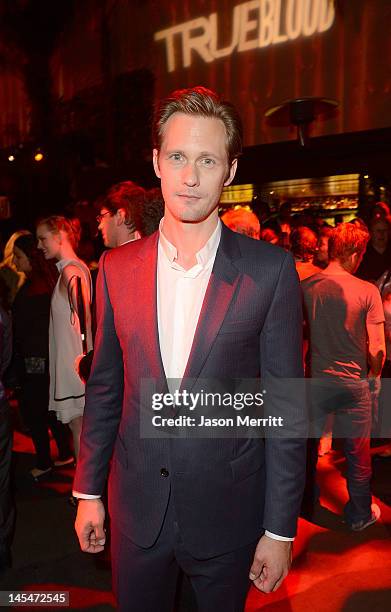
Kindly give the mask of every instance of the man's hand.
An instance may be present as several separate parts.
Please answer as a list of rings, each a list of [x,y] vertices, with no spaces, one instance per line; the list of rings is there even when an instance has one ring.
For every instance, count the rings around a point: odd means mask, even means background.
[[[103,528],[105,515],[104,505],[100,499],[79,499],[77,515],[75,523],[75,528],[79,541],[82,552],[96,553],[100,552],[104,549],[105,539],[105,533]]]
[[[292,556],[292,542],[276,540],[264,535],[259,541],[255,553],[253,563],[250,570],[250,579],[259,590],[268,593],[277,590],[282,583],[290,568]]]

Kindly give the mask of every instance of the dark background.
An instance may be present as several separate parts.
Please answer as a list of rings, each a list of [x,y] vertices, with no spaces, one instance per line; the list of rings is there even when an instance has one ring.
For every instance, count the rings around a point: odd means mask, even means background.
[[[12,220],[1,221],[3,235],[18,227],[32,226],[37,217],[51,212],[66,211],[83,215],[91,202],[117,180],[135,180],[147,188],[158,184],[152,172],[150,131],[152,109],[155,99],[175,88],[202,84],[214,88],[239,107],[245,126],[245,150],[235,182],[260,184],[266,181],[347,173],[371,174],[374,200],[378,183],[389,185],[391,172],[390,36],[391,3],[387,0],[323,0],[334,4],[335,21],[328,31],[281,44],[239,53],[207,63],[195,53],[190,67],[167,72],[165,44],[153,40],[158,30],[218,12],[219,48],[228,44],[232,29],[233,7],[242,3],[237,0],[185,0],[181,2],[124,0],[1,0],[0,5],[0,195],[8,195],[12,206]],[[311,126],[311,148],[301,150],[296,141],[296,129],[287,121],[275,126],[264,118],[265,109],[289,99],[303,96],[323,96],[339,101],[338,111],[328,118],[318,117]],[[39,164],[33,158],[38,146],[45,158]],[[179,67],[181,49],[176,38],[176,62]],[[282,12],[288,0],[281,0]]]

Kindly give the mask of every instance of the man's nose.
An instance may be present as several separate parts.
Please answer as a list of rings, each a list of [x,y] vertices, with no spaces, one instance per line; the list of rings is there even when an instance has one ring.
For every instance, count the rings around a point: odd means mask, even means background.
[[[183,170],[183,183],[189,186],[194,186],[198,184],[199,182],[199,176],[197,167],[195,163],[187,163]]]

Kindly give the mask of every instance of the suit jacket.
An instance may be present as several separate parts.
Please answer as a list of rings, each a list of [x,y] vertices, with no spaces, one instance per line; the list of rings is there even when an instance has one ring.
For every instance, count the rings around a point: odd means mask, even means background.
[[[148,238],[130,243],[102,255],[97,288],[98,327],[92,371],[88,382],[80,453],[74,486],[77,491],[90,494],[102,494],[111,458],[109,485],[109,507],[113,523],[138,546],[151,547],[157,539],[171,494],[182,537],[187,548],[194,557],[205,558],[233,550],[253,541],[266,529],[282,536],[294,537],[304,481],[305,445],[303,439],[141,439],[140,434],[140,383],[142,379],[156,378],[160,391],[168,391],[159,348],[156,287],[158,232]],[[302,376],[302,308],[299,284],[292,256],[278,247],[237,234],[223,226],[221,239],[199,319],[184,378],[205,378],[233,379],[265,376],[295,378]],[[304,419],[304,406],[291,401],[296,420]]]

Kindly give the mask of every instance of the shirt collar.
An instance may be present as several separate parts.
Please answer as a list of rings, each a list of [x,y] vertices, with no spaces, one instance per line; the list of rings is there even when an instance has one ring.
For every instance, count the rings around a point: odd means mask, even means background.
[[[197,265],[206,268],[207,264],[214,260],[220,241],[222,229],[220,219],[218,219],[216,227],[214,231],[206,243],[196,254]],[[159,223],[159,245],[161,245],[163,251],[170,264],[174,264],[177,258],[177,249],[166,237],[163,233],[162,228],[164,220],[164,216]]]
[[[137,237],[133,237],[117,246],[122,246],[124,245],[132,242],[138,240],[138,238]]]

